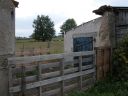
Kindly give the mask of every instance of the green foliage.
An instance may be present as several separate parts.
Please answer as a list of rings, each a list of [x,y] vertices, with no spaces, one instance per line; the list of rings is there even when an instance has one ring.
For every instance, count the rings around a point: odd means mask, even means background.
[[[114,78],[115,76],[115,79],[120,80],[128,80],[128,36],[127,36],[123,38],[119,43],[117,47],[118,48],[114,50],[113,55],[113,59],[112,74]]]
[[[62,36],[64,33],[65,31],[65,33],[73,28],[77,26],[77,25],[74,19],[68,19],[62,24],[61,28],[60,26]]]
[[[33,22],[34,33],[30,36],[34,39],[40,41],[44,41],[51,40],[54,36],[55,35],[54,24],[49,17],[50,16],[46,16],[42,15],[41,16],[39,15],[38,14],[37,19],[36,18]]]
[[[33,33],[29,36],[31,39],[35,39],[36,37],[35,36],[35,32]]]
[[[67,96],[128,96],[128,81],[124,82],[120,82],[110,81],[100,81],[102,82],[97,82],[94,86],[94,88],[93,86],[90,90],[89,88],[86,92],[83,92],[77,91],[70,94]]]

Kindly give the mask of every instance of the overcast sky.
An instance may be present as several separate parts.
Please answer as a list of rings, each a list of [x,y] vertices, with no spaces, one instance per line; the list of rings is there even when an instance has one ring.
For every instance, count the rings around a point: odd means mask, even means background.
[[[63,22],[69,18],[74,18],[77,24],[79,25],[90,20],[98,17],[98,15],[95,15],[92,11],[98,8],[102,5],[120,6],[128,6],[128,0],[15,0],[19,2],[19,8],[16,9],[16,36],[27,37],[29,37],[33,32],[32,23],[35,18],[36,20],[37,15],[48,15],[54,23],[55,25],[56,34],[58,34],[60,31],[60,27],[63,23]]]

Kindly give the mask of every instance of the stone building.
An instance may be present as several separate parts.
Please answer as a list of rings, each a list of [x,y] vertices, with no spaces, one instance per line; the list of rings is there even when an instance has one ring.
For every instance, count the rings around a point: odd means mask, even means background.
[[[6,63],[8,57],[13,56],[15,52],[15,8],[18,7],[18,2],[17,2],[13,0],[0,0],[0,96],[8,96],[8,89],[9,91],[8,86],[8,68],[7,61]]]
[[[94,51],[95,48],[96,50],[96,57],[97,71],[98,75],[97,78],[102,78],[100,77],[106,76],[106,74],[110,68],[111,67],[110,60],[111,53],[113,48],[116,48],[117,45],[119,40],[128,33],[128,7],[115,7],[104,5],[105,6],[101,6],[99,9],[92,11],[96,14],[102,16],[100,17],[95,19],[80,25],[66,33],[64,37],[64,51],[67,53],[71,52],[88,51]]]
[[[81,25],[80,25],[73,29],[68,32],[67,31],[64,37],[64,49],[66,53],[70,52],[74,52],[76,50],[80,51],[84,51],[84,49],[81,48],[83,47],[83,48],[87,47],[88,45],[85,44],[87,43],[82,41],[87,41],[83,39],[89,39],[89,37],[91,37],[90,40],[93,42],[89,42],[93,44],[89,46],[91,46],[96,45],[94,46],[98,46],[98,42],[97,41],[98,41],[98,37],[97,32],[98,34],[101,24],[101,20],[102,18],[100,17],[98,18],[97,18],[93,20],[87,22]],[[95,38],[96,40],[96,42],[94,42],[94,40]],[[78,41],[78,43],[76,42],[74,41]],[[93,48],[91,47],[92,48],[88,50],[90,50]],[[82,44],[79,43],[81,42]],[[85,49],[85,51],[86,50],[88,49]]]
[[[128,7],[116,7],[108,6],[104,5],[106,6],[101,6],[99,9],[92,11],[98,15],[101,15],[101,17],[95,19],[87,22],[78,26],[75,28],[74,28],[65,34],[64,39],[64,49],[66,53],[75,51],[76,46],[77,46],[75,42],[76,41],[78,40],[79,42],[80,37],[92,37],[93,42],[90,42],[94,44],[93,47],[94,50],[94,47],[102,47],[106,46],[110,47],[111,45],[109,40],[111,39],[113,40],[111,40],[115,47],[117,45],[118,41],[122,37],[126,34],[127,34],[128,30]],[[80,46],[83,47],[88,45],[84,44],[85,43],[77,45],[80,47]],[[88,49],[80,49],[80,51],[85,51]],[[83,38],[86,39],[88,38]],[[82,38],[81,40],[83,40]]]

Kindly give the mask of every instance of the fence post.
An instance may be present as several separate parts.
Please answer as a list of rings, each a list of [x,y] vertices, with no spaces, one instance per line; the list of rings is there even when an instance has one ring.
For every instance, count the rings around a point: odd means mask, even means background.
[[[25,96],[26,83],[25,76],[25,65],[23,63],[22,65],[21,68],[22,66],[21,77],[21,92],[22,96]]]
[[[65,75],[64,74],[64,58],[63,58],[60,64],[61,70],[60,69],[61,72],[61,76]],[[64,96],[64,81],[62,79],[61,84],[61,96]]]
[[[82,56],[79,56],[79,72],[83,71],[82,70]],[[79,89],[82,90],[82,76],[80,76],[79,79]]]
[[[38,80],[40,81],[42,79],[41,74],[42,74],[42,70],[40,62],[38,62],[38,69],[37,67],[38,73]],[[39,96],[42,96],[42,86],[39,86]]]

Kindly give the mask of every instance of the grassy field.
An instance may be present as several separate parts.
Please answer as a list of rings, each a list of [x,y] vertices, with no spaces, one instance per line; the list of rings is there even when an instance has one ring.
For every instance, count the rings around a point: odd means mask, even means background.
[[[63,38],[53,38],[53,39],[50,44],[50,48],[48,48],[48,42],[38,42],[34,40],[30,39],[22,40],[16,40],[16,55],[21,55],[22,54],[26,55],[27,52],[27,56],[29,53],[32,53],[36,55],[37,53],[37,55],[40,54],[46,54],[51,53],[49,54],[63,53],[64,51],[64,47]]]

